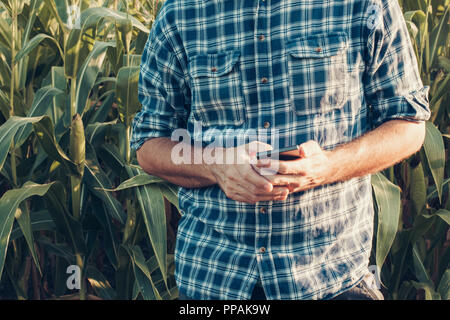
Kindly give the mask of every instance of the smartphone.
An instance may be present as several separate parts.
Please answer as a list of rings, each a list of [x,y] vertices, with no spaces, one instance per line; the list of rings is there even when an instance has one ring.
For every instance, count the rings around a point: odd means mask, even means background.
[[[294,160],[298,158],[299,158],[299,156],[298,145],[294,145],[296,146],[293,146],[282,148],[275,150],[265,151],[257,153],[257,159],[264,159],[268,158],[282,160],[286,161],[287,160]]]

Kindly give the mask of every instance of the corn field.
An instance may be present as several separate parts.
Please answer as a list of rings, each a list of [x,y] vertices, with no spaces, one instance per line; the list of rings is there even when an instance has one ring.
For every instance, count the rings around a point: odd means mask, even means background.
[[[146,174],[137,164],[135,153],[129,146],[132,119],[140,107],[137,93],[140,60],[151,26],[163,3],[156,0],[0,0],[0,299],[177,299],[178,293],[174,279],[174,229],[178,215],[177,188],[164,180]],[[449,29],[450,0],[399,0],[417,58],[423,82],[430,87],[431,120],[426,123],[426,140],[419,153],[372,177],[373,194],[376,211],[372,261],[378,268],[386,299],[450,299],[450,209],[449,168],[446,163],[449,142],[448,125],[450,114],[450,41]],[[68,266],[78,266],[81,276],[80,287],[72,290],[67,287]],[[80,10],[80,20],[71,20],[71,10]]]

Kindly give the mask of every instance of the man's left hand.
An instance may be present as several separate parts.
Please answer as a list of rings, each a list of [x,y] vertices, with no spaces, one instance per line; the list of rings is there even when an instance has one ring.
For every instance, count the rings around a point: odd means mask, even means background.
[[[331,157],[332,152],[323,150],[316,141],[312,140],[299,145],[299,159],[286,161],[271,159],[261,159],[256,162],[255,167],[258,171],[263,172],[264,177],[270,181],[274,185],[283,186],[287,186],[291,193],[297,192],[313,188],[324,184],[333,182],[333,176],[336,170],[335,165]],[[266,173],[272,168],[276,168],[277,173],[271,175]]]

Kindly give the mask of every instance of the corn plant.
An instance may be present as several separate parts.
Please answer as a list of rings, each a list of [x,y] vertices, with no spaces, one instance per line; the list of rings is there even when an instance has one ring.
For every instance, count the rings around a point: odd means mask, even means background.
[[[429,98],[432,117],[426,124],[426,136],[423,148],[415,155],[380,174],[374,175],[372,179],[377,215],[377,230],[374,245],[373,262],[381,269],[381,278],[389,298],[398,299],[424,298],[429,299],[450,299],[450,260],[449,239],[450,207],[448,181],[449,169],[446,165],[448,142],[442,139],[448,138],[448,121],[450,101],[450,62],[449,58],[450,48],[449,23],[450,8],[448,0],[401,0],[401,4],[413,47],[415,51],[423,84],[430,86]]]
[[[163,1],[151,0],[0,0],[0,297],[27,299],[67,298],[72,291],[66,287],[67,266],[76,265],[81,272],[80,288],[75,292],[80,299],[99,297],[103,299],[172,299],[178,297],[173,275],[173,255],[167,253],[166,217],[178,204],[175,187],[167,182],[147,174],[138,166],[134,152],[129,147],[131,120],[140,107],[137,97],[140,58],[153,21]],[[427,134],[423,149],[408,159],[372,177],[373,193],[376,212],[373,252],[373,263],[379,267],[386,297],[393,299],[449,299],[449,173],[446,166],[450,71],[449,54],[449,0],[402,0],[402,6],[424,84],[429,85],[432,119],[426,124]],[[73,19],[73,8],[79,8],[79,19]]]
[[[170,298],[176,295],[173,277],[171,257],[167,256],[165,208],[170,208],[165,199],[175,202],[176,198],[173,186],[161,180],[147,175],[137,166],[129,148],[130,126],[132,118],[138,107],[137,95],[138,65],[152,20],[144,19],[149,9],[153,9],[153,19],[157,12],[156,3],[150,3],[107,1],[91,8],[86,0],[77,3],[49,0],[11,1],[1,0],[2,18],[0,25],[0,64],[1,148],[0,164],[2,179],[3,196],[0,200],[0,276],[9,278],[18,298],[29,298],[29,282],[33,284],[34,298],[62,296],[66,291],[65,268],[69,265],[77,265],[81,271],[80,299],[86,299],[88,293],[105,298],[136,298],[153,299]],[[68,23],[69,8],[75,5],[80,9],[81,14],[74,27]],[[99,269],[106,264],[112,269],[108,278]],[[115,290],[111,284],[109,280],[115,280]]]

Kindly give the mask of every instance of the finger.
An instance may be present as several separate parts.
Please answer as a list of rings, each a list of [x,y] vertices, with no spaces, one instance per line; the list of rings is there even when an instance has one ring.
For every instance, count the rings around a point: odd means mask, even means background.
[[[273,186],[281,186],[292,185],[296,185],[296,186],[302,181],[300,176],[294,175],[285,175],[279,174],[277,175],[267,176],[266,178],[270,181]]]
[[[249,198],[252,198],[256,202],[265,201],[274,201],[285,200],[289,194],[289,189],[286,187],[277,187],[278,190],[270,194],[262,195],[253,195],[253,198],[249,194]]]
[[[254,185],[248,184],[244,182],[239,182],[234,185],[233,190],[235,194],[243,195],[247,198],[257,197],[259,200],[257,201],[263,201],[262,199],[266,199],[265,201],[267,201],[285,197],[289,194],[289,188],[286,186],[280,186],[274,187],[270,192],[256,187]]]
[[[267,179],[260,175],[250,166],[248,166],[248,169],[244,172],[242,176],[244,181],[253,186],[259,190],[267,192],[271,192],[273,190],[273,186]]]
[[[310,157],[310,156],[321,152],[322,150],[319,144],[316,141],[312,140],[311,140],[304,143],[299,146],[299,151],[300,157],[304,158],[306,157]]]
[[[285,193],[285,194],[279,196],[275,196],[267,197],[268,196],[262,197],[258,197],[256,202],[267,201],[281,201],[286,200],[287,197],[289,193]]]
[[[274,186],[272,191],[270,192],[256,191],[255,194],[256,196],[261,197],[280,197],[285,195],[289,193],[289,188],[285,186]]]

